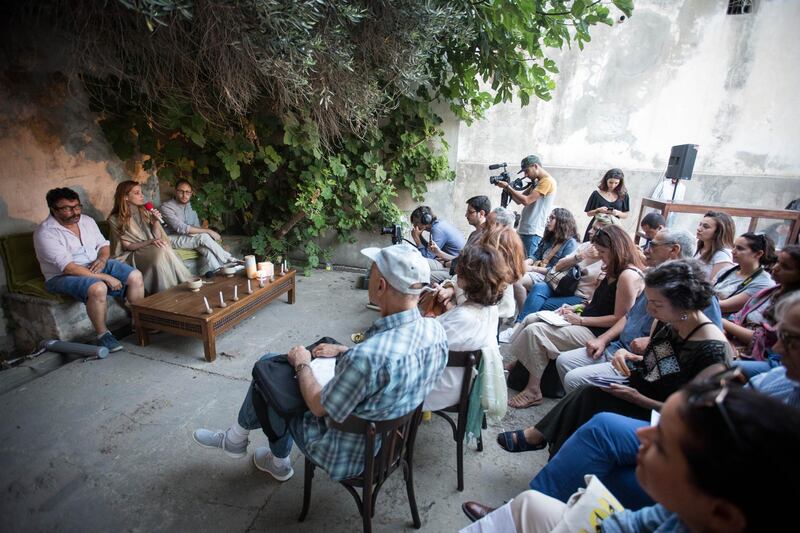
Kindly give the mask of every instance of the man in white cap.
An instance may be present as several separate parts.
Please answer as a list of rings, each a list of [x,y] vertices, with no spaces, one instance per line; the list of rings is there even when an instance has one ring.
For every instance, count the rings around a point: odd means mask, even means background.
[[[295,346],[288,352],[288,361],[294,368],[300,391],[309,410],[302,415],[287,420],[288,432],[278,439],[269,439],[269,447],[255,449],[254,462],[258,469],[267,472],[280,482],[293,476],[290,455],[293,442],[317,465],[327,471],[334,481],[359,475],[363,469],[364,441],[363,436],[343,433],[327,426],[326,417],[341,423],[350,415],[372,420],[390,420],[407,414],[421,404],[443,373],[448,357],[448,349],[445,331],[436,319],[422,318],[417,308],[419,294],[429,282],[430,270],[427,262],[415,248],[407,244],[398,244],[389,247],[365,249],[361,252],[372,260],[369,277],[369,297],[379,306],[381,316],[364,335],[364,340],[352,348],[329,344],[320,344],[313,349],[313,357],[338,357],[333,378],[323,385],[319,382],[310,368],[312,353],[302,346]],[[196,430],[193,436],[196,443],[208,448],[220,448],[229,456],[244,457],[247,451],[249,431],[262,427],[252,402],[253,388],[252,384],[239,411],[238,421],[225,431]],[[269,420],[278,415],[265,398]],[[262,359],[275,356],[267,353]]]

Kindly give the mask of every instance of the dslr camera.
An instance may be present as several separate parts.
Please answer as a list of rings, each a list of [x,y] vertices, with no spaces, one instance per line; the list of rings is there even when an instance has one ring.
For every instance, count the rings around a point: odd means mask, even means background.
[[[381,228],[381,235],[391,235],[392,243],[394,245],[403,242],[402,225],[396,224],[392,226],[386,226]]]
[[[489,165],[489,170],[495,170],[502,169],[500,173],[489,177],[489,181],[492,186],[502,181],[508,183],[511,188],[518,191],[523,191],[530,185],[525,183],[525,178],[520,178],[512,179],[507,170],[507,162]],[[510,193],[504,189],[501,195],[501,206],[505,208],[507,207],[510,200]]]

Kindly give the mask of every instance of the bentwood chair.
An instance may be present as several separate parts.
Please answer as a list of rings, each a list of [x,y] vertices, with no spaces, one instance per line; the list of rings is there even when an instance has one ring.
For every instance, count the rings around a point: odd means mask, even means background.
[[[469,406],[470,395],[474,381],[473,374],[473,369],[477,368],[480,362],[482,354],[481,350],[460,352],[454,351],[449,351],[447,367],[458,368],[464,368],[458,404],[457,403],[433,413],[446,420],[451,427],[456,446],[457,474],[457,490],[464,491],[464,483],[463,450]],[[482,436],[479,430],[477,437],[477,448],[479,452],[483,450]],[[481,427],[485,428],[485,416]],[[456,415],[456,421],[449,415]]]
[[[363,520],[363,531],[367,533],[371,532],[371,520],[374,516],[376,499],[385,480],[398,468],[402,468],[414,526],[417,530],[422,527],[416,503],[413,485],[413,453],[416,436],[422,413],[421,404],[413,411],[396,419],[384,421],[372,421],[350,416],[342,424],[329,420],[330,428],[347,433],[363,434],[366,442],[363,473],[359,476],[339,481],[353,497]],[[316,465],[306,456],[305,467],[303,505],[299,520],[304,521],[309,510],[313,477]],[[380,442],[380,450],[377,455],[373,453],[377,442]],[[362,489],[359,495],[358,488]]]

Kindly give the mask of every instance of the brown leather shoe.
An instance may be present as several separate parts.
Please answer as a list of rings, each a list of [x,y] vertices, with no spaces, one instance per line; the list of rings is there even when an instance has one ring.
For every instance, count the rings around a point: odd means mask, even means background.
[[[466,516],[473,522],[479,520],[496,509],[473,501],[469,501],[462,504],[462,509]]]

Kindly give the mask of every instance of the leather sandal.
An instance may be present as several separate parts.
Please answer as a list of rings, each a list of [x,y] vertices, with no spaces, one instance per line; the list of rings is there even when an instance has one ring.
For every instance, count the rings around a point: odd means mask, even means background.
[[[497,438],[497,441],[500,447],[509,452],[514,453],[529,451],[535,451],[544,449],[547,445],[546,440],[539,444],[531,444],[526,441],[523,429],[518,430],[500,433]],[[512,437],[516,436],[516,440]]]

